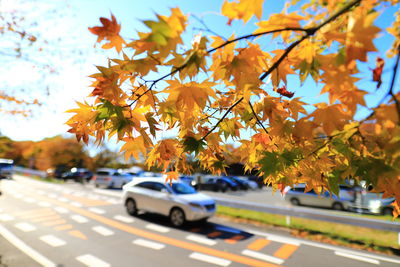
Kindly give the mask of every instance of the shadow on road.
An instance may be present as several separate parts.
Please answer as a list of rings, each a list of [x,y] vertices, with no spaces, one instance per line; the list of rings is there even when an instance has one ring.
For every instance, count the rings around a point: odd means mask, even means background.
[[[252,238],[253,234],[243,231],[240,229],[229,226],[224,225],[210,222],[187,222],[183,227],[177,228],[173,227],[169,221],[169,218],[157,214],[149,213],[141,213],[136,216],[137,218],[150,223],[161,225],[166,227],[173,228],[183,231],[198,234],[210,239],[218,239],[226,241],[228,243],[235,243],[239,241],[243,241]]]

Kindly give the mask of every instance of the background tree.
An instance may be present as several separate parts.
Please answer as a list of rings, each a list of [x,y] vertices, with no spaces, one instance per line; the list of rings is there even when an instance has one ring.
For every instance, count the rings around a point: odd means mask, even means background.
[[[400,25],[398,12],[393,18],[389,28],[381,29],[375,25],[376,18],[393,4],[399,10],[398,1],[358,0],[318,0],[305,3],[294,0],[279,13],[271,14],[265,21],[262,16],[263,0],[224,1],[220,11],[233,31],[257,17],[256,29],[247,35],[224,37],[206,27],[205,32],[209,35],[195,35],[190,42],[186,36],[188,17],[177,8],[172,8],[169,16],[158,15],[154,21],[143,21],[149,31],[138,33],[138,38],[128,42],[119,35],[121,27],[116,18],[100,18],[101,26],[89,28],[106,49],[115,48],[122,57],[110,60],[108,66],[98,67],[99,72],[93,75],[93,101],[78,103],[78,108],[69,111],[74,114],[67,123],[77,138],[87,143],[90,135],[100,143],[107,136],[114,136],[123,143],[122,149],[127,157],[145,157],[147,165],[161,167],[167,172],[169,179],[176,178],[178,173],[192,171],[186,159],[194,154],[203,168],[215,173],[225,172],[226,155],[231,153],[226,144],[235,140],[240,159],[248,171],[256,169],[266,182],[278,188],[297,183],[307,183],[307,190],[338,192],[339,186],[346,179],[363,180],[377,192],[383,192],[385,197],[396,197],[394,215],[399,214],[400,192],[400,94],[395,82],[399,59]],[[328,98],[318,103],[306,103],[294,95],[313,81],[319,85],[314,87]],[[390,34],[391,45],[388,51],[377,51],[374,41],[384,30]],[[376,104],[367,106],[365,96],[382,91]],[[160,132],[166,130],[177,132],[175,137],[160,140]],[[390,76],[382,74],[390,71]]]

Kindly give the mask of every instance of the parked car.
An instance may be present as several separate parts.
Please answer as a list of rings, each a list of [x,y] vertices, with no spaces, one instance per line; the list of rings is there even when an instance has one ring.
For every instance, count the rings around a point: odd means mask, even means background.
[[[61,176],[61,177],[64,181],[70,179],[71,179],[77,182],[85,181],[88,182],[92,179],[93,175],[93,174],[91,171],[84,168],[72,168],[71,171],[63,173]]]
[[[349,210],[355,200],[356,194],[356,190],[350,186],[344,185],[340,185],[339,196],[337,196],[326,191],[319,195],[313,190],[305,193],[305,184],[301,184],[287,190],[285,195],[285,199],[289,201],[294,205],[303,205],[324,207],[331,208],[337,210]]]
[[[394,200],[394,198],[382,198],[382,194],[370,193],[365,190],[361,189],[357,195],[355,200],[350,207],[350,209],[357,212],[384,215],[392,215],[393,210],[393,206],[391,204]]]
[[[132,176],[128,174],[125,174],[121,173],[114,169],[107,168],[97,169],[94,179],[93,177],[94,181],[95,187],[99,187],[101,186],[109,188],[121,188],[132,180]]]
[[[185,183],[195,188],[196,190],[197,188],[197,181],[194,177],[190,176],[180,176],[180,180]]]
[[[135,179],[123,187],[124,192],[123,197],[124,203],[128,214],[135,216],[139,210],[149,212],[161,214],[169,217],[172,224],[177,227],[181,226],[187,221],[192,221],[205,220],[214,215],[216,209],[214,200],[208,196],[198,192],[192,187],[180,181],[172,181],[172,183],[166,183],[155,176],[154,178],[141,178]]]
[[[249,181],[239,177],[233,176],[227,176],[229,177],[225,177],[236,183],[237,184],[239,189],[243,190],[247,190],[251,188],[250,185]]]
[[[0,159],[0,179],[10,179],[12,178],[13,170],[13,160],[9,159]]]
[[[257,183],[259,189],[261,189],[264,185],[265,187],[265,184],[262,177],[256,176],[249,176],[248,179],[249,181],[253,181],[253,182]]]
[[[226,177],[206,176],[204,176],[199,179],[197,186],[198,190],[209,190],[217,192],[220,191],[225,192],[229,189],[233,191],[239,190],[238,189],[238,184],[231,180]]]

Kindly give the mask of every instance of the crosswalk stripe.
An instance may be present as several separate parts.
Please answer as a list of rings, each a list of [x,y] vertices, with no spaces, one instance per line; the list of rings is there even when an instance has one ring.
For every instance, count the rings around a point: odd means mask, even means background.
[[[194,252],[189,255],[190,258],[205,262],[221,266],[227,266],[231,264],[231,261],[217,257],[212,256],[196,252]]]
[[[284,260],[279,258],[264,254],[255,251],[249,250],[247,250],[247,249],[242,251],[242,254],[248,256],[261,260],[269,262],[276,264],[280,264],[279,265],[283,264]]]
[[[153,249],[158,250],[162,249],[166,246],[163,244],[159,243],[142,239],[137,239],[132,242],[132,243],[137,245]]]
[[[35,231],[36,229],[36,227],[28,223],[27,223],[21,222],[23,223],[19,223],[15,224],[15,227],[19,229],[24,232],[28,232]]]
[[[126,223],[130,223],[134,222],[134,219],[132,218],[127,217],[119,215],[117,215],[113,217],[115,219]]]
[[[166,227],[161,226],[153,224],[147,224],[146,227],[148,229],[163,233],[166,233],[170,231],[170,229]]]
[[[86,255],[83,255],[76,257],[76,261],[77,260],[87,266],[105,267],[109,267],[112,266],[108,263],[94,256],[89,254],[84,254]]]
[[[247,246],[248,249],[256,251],[260,251],[262,249],[270,243],[270,241],[266,239],[257,239]]]
[[[66,243],[65,241],[56,237],[52,235],[44,235],[46,236],[41,236],[40,239],[41,240],[49,245],[53,247],[57,247],[65,245]]]
[[[96,227],[92,227],[92,230],[104,236],[109,236],[114,234],[114,232],[105,227],[101,226],[94,226]]]
[[[291,244],[286,244],[282,246],[274,253],[274,256],[280,258],[284,259],[288,259],[298,248],[299,247]]]
[[[185,238],[188,240],[204,244],[211,246],[215,245],[216,244],[218,243],[214,240],[210,239],[195,235],[189,235]]]

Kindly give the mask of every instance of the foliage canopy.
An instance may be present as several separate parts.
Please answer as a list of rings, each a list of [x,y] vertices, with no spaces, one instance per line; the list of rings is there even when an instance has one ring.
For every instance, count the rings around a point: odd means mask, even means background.
[[[138,38],[128,41],[120,36],[120,25],[115,17],[100,19],[102,26],[89,28],[105,49],[116,48],[121,58],[109,59],[108,66],[98,67],[99,72],[91,76],[94,80],[91,96],[95,101],[78,103],[78,108],[69,111],[74,114],[67,123],[78,139],[87,142],[92,135],[97,142],[102,142],[106,136],[114,136],[123,143],[122,149],[127,157],[145,158],[148,165],[162,167],[172,180],[178,174],[192,171],[186,159],[194,155],[203,168],[215,173],[224,172],[227,160],[233,157],[243,163],[247,171],[258,170],[264,181],[278,188],[297,183],[307,183],[307,190],[338,192],[338,186],[347,179],[363,180],[377,192],[383,192],[385,197],[395,197],[395,217],[400,213],[400,94],[395,85],[400,45],[400,21],[398,12],[389,28],[381,29],[375,25],[375,21],[385,7],[399,5],[398,1],[358,0],[315,0],[305,4],[294,0],[279,13],[270,15],[265,21],[262,16],[263,0],[248,0],[234,1],[224,0],[221,11],[234,32],[236,26],[257,20],[255,31],[243,36],[232,35],[227,39],[206,28],[203,35],[196,35],[191,42],[184,37],[189,18],[178,8],[172,8],[170,16],[156,15],[156,20],[145,20],[148,32],[138,32]],[[295,94],[311,81],[315,81],[329,100],[313,104],[303,102]],[[373,42],[383,30],[391,34],[393,42],[389,51],[378,51]],[[376,90],[386,91],[376,106],[367,106],[364,97]],[[160,132],[171,129],[177,136],[169,138],[160,138]],[[390,80],[382,81],[384,67],[392,74]],[[375,83],[376,89],[364,85],[363,80]],[[387,66],[381,57],[390,58],[393,66]],[[233,139],[238,144],[234,149],[229,144]],[[365,114],[362,119],[354,119],[361,114]],[[377,62],[370,62],[371,54]]]

